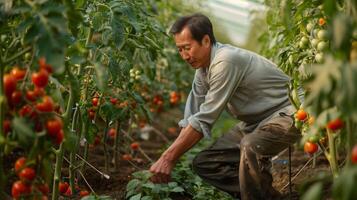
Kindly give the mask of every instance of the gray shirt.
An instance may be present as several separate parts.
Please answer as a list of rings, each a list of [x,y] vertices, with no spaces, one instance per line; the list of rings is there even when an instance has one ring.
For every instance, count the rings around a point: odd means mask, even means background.
[[[189,124],[196,130],[202,133],[206,137],[210,137],[212,126],[219,117],[223,110],[228,108],[231,114],[242,122],[242,130],[248,132],[252,131],[263,121],[270,118],[280,110],[287,110],[289,115],[294,111],[288,98],[287,85],[291,78],[284,73],[273,63],[267,59],[255,53],[225,44],[217,43],[212,46],[210,62],[210,66],[206,68],[200,68],[196,70],[191,92],[189,94],[185,107],[184,118],[179,122],[179,126],[185,127]]]

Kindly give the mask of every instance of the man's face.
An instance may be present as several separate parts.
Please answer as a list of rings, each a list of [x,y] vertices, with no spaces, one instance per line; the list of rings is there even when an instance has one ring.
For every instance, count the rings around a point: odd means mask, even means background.
[[[192,38],[191,32],[190,32],[189,28],[186,27],[185,26],[181,32],[174,35],[174,39],[179,52],[182,58],[189,64],[194,68],[196,69],[204,67],[208,67],[210,63],[210,59],[211,43],[208,35],[205,35],[202,40],[201,44]]]

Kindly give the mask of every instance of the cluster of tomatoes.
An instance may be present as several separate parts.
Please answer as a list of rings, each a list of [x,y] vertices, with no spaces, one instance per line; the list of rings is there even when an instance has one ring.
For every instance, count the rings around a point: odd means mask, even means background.
[[[19,157],[15,163],[14,168],[19,180],[13,183],[11,192],[14,199],[19,199],[22,197],[26,197],[31,195],[33,197],[38,197],[43,200],[47,199],[47,196],[49,192],[49,188],[48,184],[45,183],[38,180],[34,180],[36,179],[36,172],[35,170],[25,157]]]
[[[323,144],[321,145],[326,145],[327,141],[327,137],[325,136],[321,136],[320,134],[317,134],[310,136],[304,145],[304,150],[306,153],[313,154],[318,151],[318,143]],[[297,128],[301,129],[304,124],[311,125],[314,123],[314,119],[312,116],[308,116],[308,113],[302,109],[299,109],[295,114],[295,124]],[[330,120],[326,125],[325,129],[327,129],[332,132],[336,132],[341,129],[342,129],[344,125],[343,121],[339,118],[335,118],[337,119]]]
[[[130,144],[131,152],[131,154],[127,153],[122,155],[122,159],[125,160],[129,161],[133,160],[133,157],[136,157],[137,151],[139,150],[140,144],[138,142],[134,142]]]
[[[64,138],[63,124],[62,120],[58,115],[62,113],[59,108],[55,103],[51,96],[47,94],[46,89],[50,76],[53,71],[51,65],[47,64],[44,58],[40,58],[38,62],[39,66],[38,70],[31,73],[30,70],[16,66],[6,73],[3,77],[4,92],[7,100],[7,107],[3,123],[4,127],[4,132],[9,140],[16,140],[19,135],[13,136],[13,120],[15,117],[24,119],[27,124],[34,132],[36,137],[42,140],[59,145],[63,142]],[[17,199],[24,195],[30,195],[34,196],[43,195],[44,200],[49,191],[47,184],[43,182],[44,178],[41,178],[41,170],[37,173],[33,166],[37,166],[41,161],[43,156],[38,155],[33,155],[29,160],[24,157],[19,158],[15,164],[15,171],[20,180],[13,183],[12,188],[12,196]]]
[[[60,113],[58,105],[57,108],[51,96],[47,95],[45,89],[49,81],[49,77],[53,70],[51,66],[45,62],[44,57],[39,60],[39,70],[31,74],[31,84],[25,84],[27,70],[16,66],[10,72],[5,74],[3,78],[4,88],[5,94],[7,98],[7,102],[9,107],[9,111],[6,115],[6,119],[4,121],[4,131],[7,135],[11,130],[11,118],[13,115],[28,118],[33,123],[35,132],[41,132],[45,126],[46,127],[48,135],[52,138],[54,143],[59,144],[63,141],[64,135],[62,128],[62,120],[55,115],[54,112]]]
[[[150,107],[150,111],[153,113],[158,113],[162,112],[164,107],[164,103],[165,101],[163,96],[159,94],[156,94],[152,99]],[[181,98],[181,95],[176,91],[171,91],[169,94],[169,101],[170,105],[176,105],[180,102]]]
[[[65,196],[69,197],[73,195],[71,188],[68,182],[67,182],[64,181],[59,183],[59,189],[60,195],[61,193],[64,197]],[[84,189],[79,189],[81,188],[77,185],[75,185],[75,190],[80,192],[78,193],[81,198],[89,195],[91,193],[88,190]]]
[[[170,93],[170,102],[173,106],[174,105],[178,104],[181,98],[179,93],[177,91],[173,91],[171,92]]]

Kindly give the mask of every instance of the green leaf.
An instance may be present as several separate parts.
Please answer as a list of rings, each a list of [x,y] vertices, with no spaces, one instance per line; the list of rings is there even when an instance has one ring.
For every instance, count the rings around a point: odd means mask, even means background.
[[[155,186],[155,184],[151,182],[148,182],[142,185],[142,186],[146,188],[153,189]]]
[[[124,32],[124,28],[118,16],[114,15],[114,19],[113,17],[111,24],[112,30],[112,37],[117,48],[120,50],[123,46],[125,42],[124,37],[125,39]]]
[[[95,63],[94,66],[96,73],[95,80],[98,88],[103,92],[105,91],[107,87],[107,83],[108,79],[107,69],[99,63]]]
[[[140,200],[141,199],[141,195],[143,194],[140,193],[136,195],[131,197],[129,200]]]
[[[83,200],[113,200],[112,198],[108,196],[103,196],[105,195],[101,196],[97,196],[91,195],[89,196],[87,196],[80,199]]]
[[[75,152],[78,148],[77,141],[78,141],[78,137],[72,133],[69,133],[65,135],[65,139],[64,144],[65,149],[71,152]]]
[[[184,192],[184,189],[181,187],[175,187],[175,188],[170,191],[172,192]]]
[[[177,182],[169,182],[168,185],[170,188],[173,188],[177,186],[178,185]]]
[[[69,0],[65,0],[65,3],[68,9],[67,8],[67,12],[68,24],[69,28],[74,36],[77,36],[79,30],[79,26],[83,19],[83,18],[80,12],[76,11],[73,1]]]
[[[334,199],[345,200],[350,200],[354,199],[357,195],[356,184],[357,186],[357,166],[353,166],[348,168],[344,168],[342,172],[338,178],[334,180],[332,188],[333,194]]]
[[[133,179],[127,184],[126,189],[128,191],[133,190],[137,188],[141,183],[141,181],[137,179]]]
[[[140,199],[142,200],[153,200],[153,197],[149,196],[145,196]]]
[[[301,199],[304,200],[320,200],[322,198],[323,184],[320,182],[313,184],[304,194]]]
[[[35,138],[36,136],[31,127],[30,127],[28,122],[23,118],[14,117],[14,118],[12,121],[11,128],[12,126],[15,132],[15,135],[18,139],[20,143],[21,144],[27,146],[33,145],[31,144],[34,142],[32,142]]]

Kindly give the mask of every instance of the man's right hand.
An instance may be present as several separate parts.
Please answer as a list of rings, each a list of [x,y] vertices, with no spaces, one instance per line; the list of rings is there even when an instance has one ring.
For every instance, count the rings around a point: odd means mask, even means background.
[[[151,177],[151,181],[154,183],[166,183],[170,182],[171,178],[171,172],[175,165],[175,163],[166,159],[164,155],[163,155],[151,166],[150,171],[154,175]]]
[[[150,172],[154,173],[150,180],[155,183],[168,183],[171,177],[171,173],[177,161],[182,155],[199,141],[203,137],[202,133],[198,132],[189,125],[186,128],[182,129],[180,134],[174,142],[161,156],[151,167]]]

